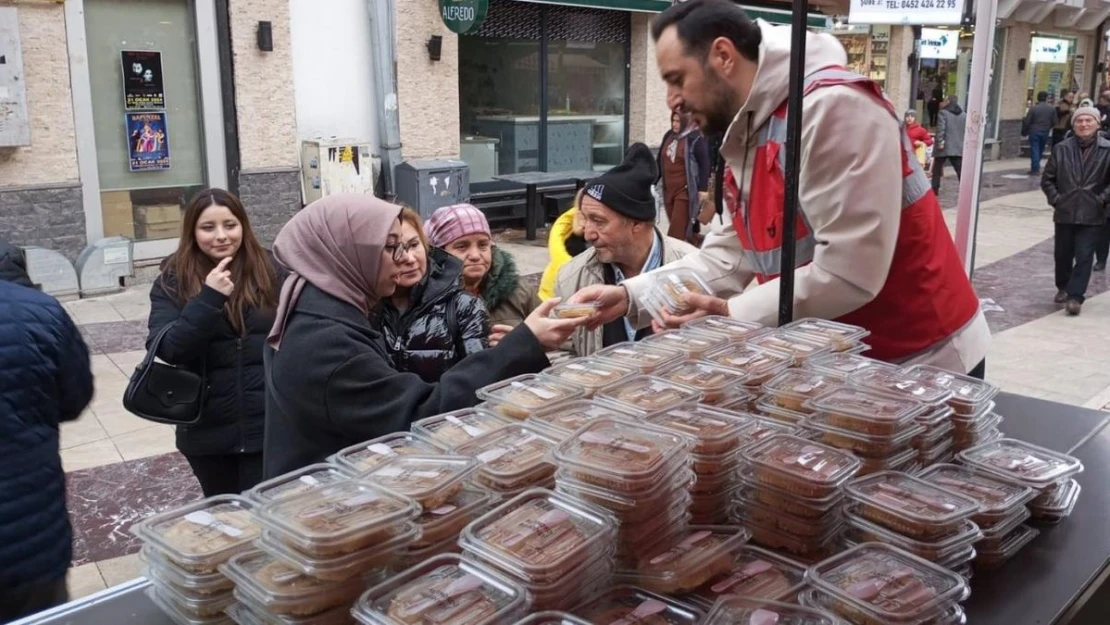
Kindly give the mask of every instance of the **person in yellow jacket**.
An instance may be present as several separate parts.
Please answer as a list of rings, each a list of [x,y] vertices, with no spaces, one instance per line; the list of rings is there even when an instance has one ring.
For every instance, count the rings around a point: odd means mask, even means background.
[[[555,296],[556,277],[561,267],[588,247],[584,235],[584,223],[579,214],[578,208],[581,202],[583,190],[579,190],[571,207],[566,211],[553,223],[548,237],[549,261],[542,275],[538,292],[538,297],[542,302]]]

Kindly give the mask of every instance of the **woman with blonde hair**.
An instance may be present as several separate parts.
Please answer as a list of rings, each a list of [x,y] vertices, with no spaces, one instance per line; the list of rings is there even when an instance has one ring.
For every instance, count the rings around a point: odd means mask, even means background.
[[[463,290],[461,282],[462,262],[439,248],[429,246],[419,215],[409,207],[401,211],[401,244],[408,254],[402,254],[396,289],[392,296],[382,300],[379,310],[384,336],[397,368],[417,374],[426,382],[437,382],[443,373],[464,357],[487,348],[490,329],[489,316],[481,299]]]

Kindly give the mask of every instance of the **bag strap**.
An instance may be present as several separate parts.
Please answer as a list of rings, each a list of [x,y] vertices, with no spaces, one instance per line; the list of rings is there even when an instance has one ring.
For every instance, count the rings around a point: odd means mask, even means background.
[[[177,319],[167,324],[156,334],[146,355],[139,366],[143,371],[148,370],[156,357],[158,349],[162,341],[168,333],[175,325],[177,321]],[[207,367],[207,358],[202,359],[201,377],[206,379]]]
[[[456,362],[466,357],[464,344],[458,334],[457,305],[457,294],[454,294],[448,298],[446,311],[447,321],[447,326],[453,341],[456,353]]]

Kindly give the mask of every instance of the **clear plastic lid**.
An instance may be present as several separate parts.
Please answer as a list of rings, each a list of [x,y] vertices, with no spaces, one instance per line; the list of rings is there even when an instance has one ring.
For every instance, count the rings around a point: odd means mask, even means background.
[[[643,421],[695,439],[694,453],[703,454],[723,454],[739,448],[740,440],[739,434],[754,424],[753,418],[735,413],[700,405],[686,407],[677,407],[646,417]]]
[[[351,610],[358,622],[370,625],[491,625],[513,617],[526,607],[529,595],[522,586],[490,568],[452,554],[444,554],[429,559],[366,591]]]
[[[759,385],[790,366],[792,362],[791,356],[780,352],[769,351],[746,344],[732,344],[705,354],[704,359],[726,367],[737,369],[749,375],[748,385]]]
[[[994,398],[1000,390],[996,385],[969,376],[957,374],[943,369],[927,365],[916,365],[906,370],[906,374],[928,382],[951,392],[952,394],[948,401],[953,406],[972,410]]]
[[[980,526],[983,536],[980,546],[984,548],[992,548],[997,545],[999,540],[1019,525],[1025,522],[1031,517],[1031,513],[1028,507],[1024,506],[1018,506],[1011,512],[993,524],[988,526]]]
[[[752,346],[770,351],[789,354],[795,365],[800,365],[809,359],[828,352],[828,348],[820,345],[807,338],[780,330],[776,330],[750,339],[747,343]]]
[[[219,495],[152,516],[132,527],[132,532],[138,537],[153,544],[173,562],[193,573],[214,572],[217,566],[236,554],[250,548],[250,543],[260,534],[260,527],[252,513],[256,505],[244,497],[232,495]]]
[[[410,498],[395,494],[365,480],[340,482],[319,488],[291,498],[266,504],[259,511],[260,520],[284,539],[308,555],[326,556],[349,552],[387,540],[393,536],[397,525],[416,518],[420,510],[419,506]]]
[[[591,395],[601,388],[618,382],[640,372],[639,368],[626,365],[596,357],[587,357],[583,358],[575,358],[546,370],[540,375],[553,378],[565,383],[578,386],[585,390],[587,394]]]
[[[1027,525],[1020,525],[1009,533],[1006,537],[1001,540],[999,546],[993,550],[982,550],[978,552],[975,563],[977,567],[990,569],[999,565],[1008,560],[1037,537],[1041,531]]]
[[[709,403],[714,406],[723,409],[741,412],[749,412],[753,407],[758,397],[749,390],[744,388],[732,387],[726,391],[726,395],[713,402],[707,402],[703,399],[702,403]]]
[[[638,369],[641,373],[646,374],[650,373],[656,369],[664,367],[683,358],[682,352],[659,345],[651,345],[640,342],[636,343],[629,342],[616,344],[598,351],[594,356]]]
[[[894,365],[852,353],[835,352],[816,356],[806,361],[805,368],[844,381],[852,375],[875,368],[890,369],[897,369]]]
[[[424,454],[442,453],[446,447],[439,445],[418,433],[396,432],[345,448],[329,457],[328,461],[355,473],[360,474],[375,467],[397,455]]]
[[[920,452],[910,446],[903,451],[889,457],[871,458],[860,455],[861,467],[857,475],[861,477],[884,471],[901,471],[911,474],[920,468],[916,462]]]
[[[651,551],[640,559],[636,571],[624,574],[637,585],[650,590],[671,594],[694,590],[715,577],[730,570],[734,552],[749,539],[749,534],[744,528],[737,526],[695,526],[690,527],[685,533]]]
[[[836,611],[834,608],[835,602],[833,598],[815,588],[808,588],[799,594],[798,598],[801,605],[826,610],[835,615]],[[923,622],[921,625],[967,625],[967,619],[963,609],[959,604],[954,604],[940,616],[934,619]]]
[[[909,374],[903,369],[872,368],[852,375],[848,381],[861,387],[930,405],[937,405],[948,401],[952,396],[952,391],[931,381],[919,378]]]
[[[199,617],[185,613],[173,600],[167,597],[164,590],[152,585],[144,590],[144,594],[172,621],[177,625],[226,625],[232,623],[231,619],[222,614],[210,617]]]
[[[740,445],[742,449],[756,444],[771,436],[778,434],[796,435],[799,431],[799,427],[769,419],[760,417],[756,415],[746,415],[751,417],[753,421],[753,426],[740,433]]]
[[[258,484],[247,493],[248,497],[259,504],[263,504],[284,499],[301,494],[318,487],[349,479],[353,476],[349,468],[324,463],[314,464]]]
[[[800,497],[786,490],[759,482],[750,468],[741,468],[738,473],[738,478],[742,487],[738,494],[738,498],[753,500],[795,516],[819,520],[838,510],[844,501],[843,493],[837,490],[826,496],[817,498]]]
[[[951,418],[954,413],[953,409],[947,405],[943,405],[932,409],[915,418],[916,422],[929,428],[937,427],[943,424],[952,425]]]
[[[845,351],[853,347],[861,340],[869,335],[869,331],[861,327],[828,320],[813,318],[803,318],[781,327],[786,334],[796,335],[808,341],[827,346],[834,351],[840,352]]]
[[[755,520],[745,508],[740,506],[733,509],[732,516],[742,522],[751,533],[751,541],[767,548],[790,553],[809,560],[818,559],[829,556],[836,551],[835,540],[842,530],[842,525],[837,525],[831,528],[824,534],[816,537],[812,536],[800,536],[783,531],[774,526]]]
[[[454,453],[475,458],[482,464],[479,474],[479,481],[501,489],[517,488],[524,484],[532,483],[554,473],[555,467],[550,461],[550,453],[558,442],[539,432],[522,425],[514,424],[493,431],[455,448]]]
[[[842,625],[842,621],[821,610],[790,604],[744,596],[726,596],[716,603],[706,620],[704,625]]]
[[[474,458],[458,455],[410,455],[397,457],[364,474],[364,478],[394,492],[409,496],[426,508],[434,508],[444,503],[460,490],[467,479],[479,469],[479,462]]]
[[[796,516],[785,510],[783,506],[775,506],[764,503],[757,498],[749,497],[751,489],[743,487],[738,492],[742,494],[733,498],[732,504],[744,510],[745,518],[772,527],[789,534],[797,536],[810,538],[824,535],[832,528],[840,525],[842,520],[836,509],[821,517],[805,516]]]
[[[1042,489],[1083,472],[1083,464],[1075,457],[1046,449],[1017,439],[1004,438],[963,451],[957,455],[959,460],[966,465],[1028,485],[1036,489]]]
[[[547,432],[563,440],[572,433],[588,423],[601,418],[633,420],[635,417],[630,413],[613,406],[596,402],[592,400],[579,400],[534,412],[525,424]]]
[[[652,518],[677,500],[689,494],[689,490],[697,476],[684,466],[680,464],[673,472],[665,476],[644,481],[644,490],[636,491],[616,491],[594,483],[582,481],[567,473],[565,468],[556,471],[556,488],[558,492],[606,509],[618,515],[625,522],[638,522]]]
[[[717,335],[703,333],[688,329],[662,331],[645,338],[641,342],[651,345],[659,345],[682,352],[691,358],[698,358],[703,354],[711,350],[726,344],[726,340]]]
[[[345,581],[331,582],[312,577],[292,568],[265,552],[256,551],[237,555],[220,567],[222,572],[235,582],[238,591],[246,594],[270,611],[279,614],[309,615],[316,614],[335,607],[353,602],[364,588],[364,581],[357,577]]]
[[[654,376],[636,376],[606,387],[597,392],[594,398],[603,403],[612,404],[625,411],[640,415],[647,415],[679,405],[695,403],[701,399],[703,393],[697,389]]]
[[[532,614],[524,619],[518,621],[513,625],[592,625],[591,623],[575,616],[567,612],[553,611],[545,611]]]
[[[363,576],[387,566],[402,552],[421,536],[420,526],[407,522],[392,527],[388,536],[372,546],[337,555],[317,556],[304,553],[298,549],[289,545],[269,529],[264,530],[261,537],[255,544],[260,548],[290,567],[314,578],[326,581],[340,581]]]
[[[744,384],[748,377],[746,373],[705,361],[685,361],[668,367],[655,373],[657,377],[698,389],[703,392],[702,401],[714,401],[722,398],[728,394],[731,389]]]
[[[285,615],[278,615],[270,613],[261,606],[239,593],[237,603],[233,604],[226,609],[226,614],[239,625],[350,625],[355,622],[350,614],[350,607],[346,605],[340,606],[315,615],[301,617]]]
[[[695,272],[686,268],[663,268],[647,274],[650,280],[650,292],[671,315],[679,315],[689,312],[689,308],[684,299],[687,294],[692,294],[714,295],[713,291],[705,281]]]
[[[814,497],[826,496],[837,489],[857,472],[861,462],[851,454],[832,447],[794,436],[784,435],[773,435],[754,448],[749,448],[745,455],[752,467],[756,480],[803,496]]]
[[[962,601],[969,593],[967,582],[960,576],[903,550],[885,544],[872,542],[861,544],[810,567],[806,575],[809,583],[850,607],[850,611],[881,623],[919,623],[942,615],[953,604]]]
[[[152,569],[156,568],[166,581],[178,587],[195,593],[210,594],[218,594],[233,588],[234,584],[222,574],[218,572],[197,574],[187,571],[171,561],[151,544],[147,543],[142,546],[139,557],[144,562]]]
[[[589,558],[590,554],[603,551],[613,540],[617,520],[609,515],[572,499],[544,489],[531,489],[492,510],[467,527],[460,538],[464,548],[531,583],[545,583],[558,579]]]
[[[834,426],[835,419],[830,414],[817,414],[805,419],[802,427],[815,433],[814,439],[833,446],[873,458],[894,455],[910,445],[912,440],[925,432],[925,428],[911,421],[895,434],[883,436],[867,434]]]
[[[548,377],[542,377],[536,374],[524,374],[484,387],[477,391],[477,396],[490,404],[492,409],[505,416],[518,420],[524,420],[537,410],[556,404],[579,399],[584,396],[584,391],[577,386],[564,383]]]
[[[956,530],[961,522],[981,511],[978,501],[954,491],[948,490],[907,474],[893,471],[884,471],[851,481],[844,487],[848,497],[860,503],[860,514],[866,518],[911,536],[935,536]]]
[[[805,402],[833,389],[840,387],[840,381],[821,373],[803,369],[790,369],[781,373],[762,385],[762,391],[766,394],[773,396],[775,403],[785,408],[796,411],[805,411]]]
[[[989,411],[974,419],[968,420],[963,419],[958,415],[952,414],[949,421],[958,434],[967,436],[971,436],[999,426],[1004,421],[1004,417],[997,413]],[[993,402],[990,402],[993,410]]]
[[[734,595],[770,600],[791,600],[804,585],[805,566],[795,561],[770,551],[749,545],[741,545],[733,551],[730,569],[726,573],[719,575],[697,589],[694,594],[698,597],[713,603],[723,596]]]
[[[1036,496],[1036,491],[1026,486],[996,478],[959,465],[949,464],[938,464],[928,468],[917,477],[942,488],[960,493],[977,501],[981,507],[980,514],[995,515],[1005,515],[1018,506],[1023,506]]]
[[[640,482],[664,476],[674,466],[682,462],[691,445],[691,441],[685,437],[661,428],[606,418],[596,420],[582,428],[556,448],[554,456],[560,466],[611,480],[618,485],[638,486]],[[638,488],[627,488],[623,490],[638,490]]]
[[[557,304],[550,313],[548,317],[560,319],[573,319],[591,316],[599,310],[601,306],[599,301],[591,301],[587,302],[572,303],[566,302]]]
[[[983,538],[983,533],[974,522],[965,520],[958,525],[958,529],[939,538],[930,540],[918,540],[891,530],[856,514],[857,510],[855,506],[845,508],[843,513],[847,528],[846,535],[857,543],[870,542],[880,542],[895,546],[932,562],[940,562],[962,552],[975,543]]]
[[[207,618],[216,617],[222,614],[227,606],[235,601],[231,589],[215,594],[197,593],[187,589],[177,587],[162,576],[160,570],[155,567],[149,569],[145,572],[152,584],[156,587],[184,613],[199,618]]]
[[[414,545],[427,545],[457,536],[465,525],[487,511],[491,506],[499,501],[499,496],[485,489],[470,486],[464,488],[439,507],[423,511],[416,521],[421,530],[421,536]]]
[[[723,316],[709,316],[690,321],[683,325],[683,328],[689,329],[699,332],[716,335],[726,338],[731,342],[742,342],[760,334],[769,332],[770,329],[757,323]]]
[[[699,609],[686,603],[630,585],[616,585],[595,596],[584,604],[573,609],[573,613],[592,623],[606,625],[697,625],[703,621],[704,613]]]
[[[809,411],[801,412],[789,409],[782,406],[775,402],[773,396],[768,395],[764,395],[756,405],[755,410],[762,416],[768,419],[790,425],[795,425],[800,426],[800,423],[809,417],[812,413]]]
[[[482,409],[467,408],[438,415],[419,420],[413,423],[412,428],[414,432],[450,449],[483,435],[493,430],[513,422],[512,420]]]
[[[1056,514],[1067,513],[1073,508],[1081,490],[1079,483],[1075,479],[1070,479],[1058,487],[1039,496],[1030,502],[1029,506],[1031,510],[1041,516]]]
[[[926,411],[928,407],[922,403],[860,389],[843,387],[831,390],[807,402],[808,407],[812,410],[827,413],[834,418],[830,423],[835,426],[873,434],[892,434]]]

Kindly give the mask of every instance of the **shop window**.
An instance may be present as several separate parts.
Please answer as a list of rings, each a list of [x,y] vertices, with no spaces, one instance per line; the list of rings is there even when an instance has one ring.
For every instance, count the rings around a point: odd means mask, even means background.
[[[1053,100],[1061,96],[1065,90],[1078,90],[1080,79],[1076,77],[1076,39],[1069,37],[1064,37],[1050,33],[1033,32],[1031,40],[1030,65],[1032,70],[1027,72],[1027,101],[1035,102],[1036,93],[1046,91]]]
[[[180,235],[182,210],[189,197],[206,184],[206,177],[196,54],[195,17],[187,0],[85,0],[85,20],[98,172],[105,236],[123,235],[138,241],[175,238]]]

